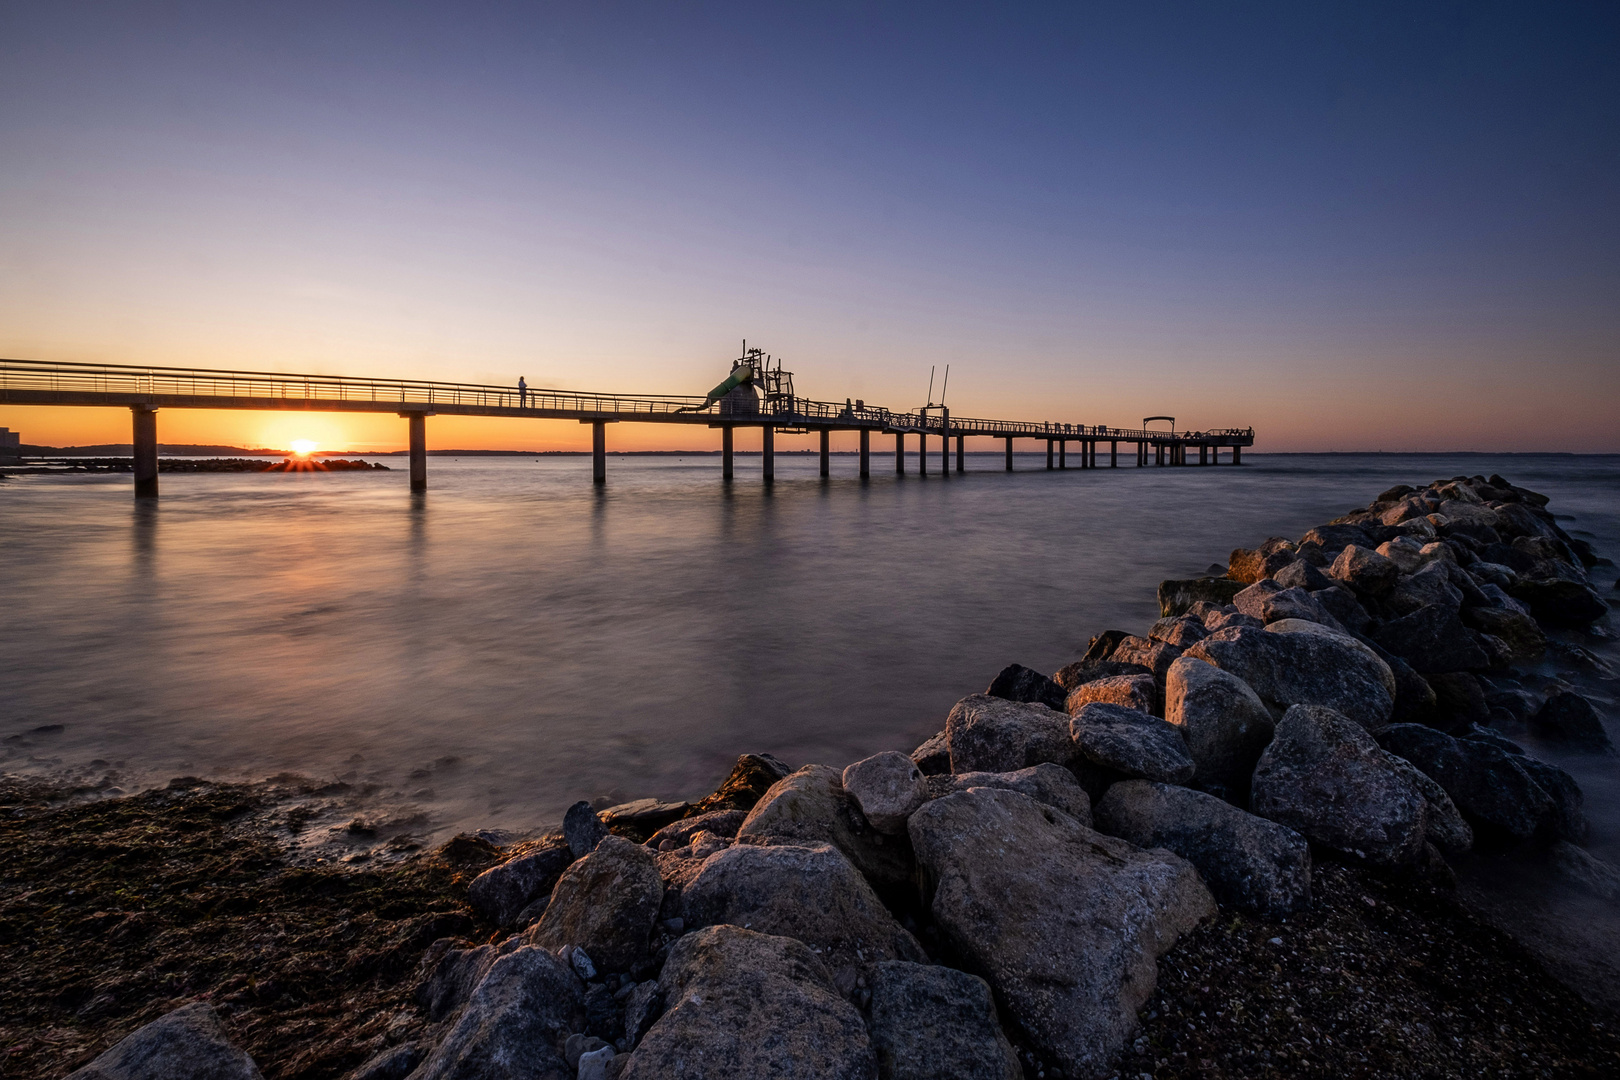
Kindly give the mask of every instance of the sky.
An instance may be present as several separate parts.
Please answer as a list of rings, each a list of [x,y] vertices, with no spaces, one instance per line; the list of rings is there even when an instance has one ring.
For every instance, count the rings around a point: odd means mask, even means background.
[[[18,3],[0,4],[0,357],[370,375],[642,393],[702,393],[724,376],[744,339],[784,358],[803,395],[912,409],[925,401],[931,367],[951,366],[949,403],[956,415],[1135,426],[1146,414],[1176,415],[1179,427],[1255,426],[1258,450],[1620,450],[1620,9],[1611,3],[586,4]],[[164,410],[160,440],[383,450],[405,445],[402,419]],[[432,420],[430,446],[584,449],[589,431],[569,422]],[[0,406],[0,422],[40,445],[129,441],[127,411]],[[706,428],[615,425],[616,448],[706,448],[718,438]]]

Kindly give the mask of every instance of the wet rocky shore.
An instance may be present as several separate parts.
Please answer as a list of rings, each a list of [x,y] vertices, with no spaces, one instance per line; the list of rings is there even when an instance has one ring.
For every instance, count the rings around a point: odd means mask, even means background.
[[[1537,956],[1458,902],[1456,867],[1485,853],[1566,883],[1598,903],[1620,903],[1620,872],[1585,849],[1589,831],[1580,783],[1525,744],[1555,746],[1605,764],[1616,756],[1597,704],[1539,661],[1607,631],[1608,605],[1589,578],[1599,555],[1561,529],[1540,496],[1492,475],[1395,488],[1338,521],[1231,553],[1225,573],[1160,585],[1161,619],[1151,627],[1098,632],[1085,655],[1050,675],[1013,664],[951,710],[940,732],[910,753],[886,752],[838,768],[746,753],[713,794],[689,803],[575,804],[558,830],[510,844],[468,834],[429,852],[400,828],[357,819],[342,828],[377,841],[362,860],[315,864],[299,854],[319,805],[340,806],[345,792],[287,778],[248,787],[179,780],[162,791],[112,797],[13,779],[1,786],[0,1076],[110,1077],[784,1077],[1605,1076],[1620,1072],[1620,1017],[1550,974]]]

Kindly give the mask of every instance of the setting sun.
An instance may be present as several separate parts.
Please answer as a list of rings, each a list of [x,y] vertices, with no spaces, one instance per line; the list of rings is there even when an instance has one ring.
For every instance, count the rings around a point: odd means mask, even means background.
[[[290,442],[290,448],[295,455],[303,457],[307,457],[317,449],[318,443],[312,440],[306,439],[297,439]]]

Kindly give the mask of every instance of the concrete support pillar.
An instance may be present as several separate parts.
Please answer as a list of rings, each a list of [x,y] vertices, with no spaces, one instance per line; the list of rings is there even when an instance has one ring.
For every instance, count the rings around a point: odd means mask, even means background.
[[[411,491],[422,491],[427,489],[427,472],[425,434],[425,413],[416,412],[408,414],[409,448],[409,485]]]
[[[1005,438],[1005,471],[1009,472],[1013,472],[1013,438],[1009,436]]]
[[[1060,439],[1057,440],[1058,454],[1058,469],[1063,470],[1067,468],[1066,459],[1066,440]]]
[[[905,437],[903,433],[897,432],[895,436],[895,473],[902,476],[905,472]]]
[[[1111,440],[1110,461],[1110,468],[1118,468],[1118,440]]]
[[[956,436],[956,472],[961,475],[965,470],[965,446],[964,448],[965,437],[960,434]]]
[[[1054,443],[1052,439],[1046,439],[1046,469],[1051,471],[1054,467]]]
[[[870,477],[870,429],[862,428],[859,432],[859,475],[863,480]]]
[[[135,405],[132,409],[133,431],[133,453],[134,493],[136,498],[157,497],[159,493],[158,468],[158,453],[156,423],[156,409]]]
[[[918,471],[919,475],[926,475],[927,471],[926,458],[927,460],[926,437],[926,433],[920,431],[917,436],[918,440],[918,448],[919,466]]]
[[[722,428],[722,474],[724,482],[734,480],[734,426],[725,424]]]
[[[774,482],[774,428],[771,424],[762,425],[762,473],[764,481],[768,484]]]
[[[606,476],[605,449],[605,421],[593,421],[592,426],[592,476],[594,484],[605,484]]]
[[[949,411],[942,409],[941,439],[941,475],[948,478],[950,474],[950,442]]]
[[[1232,465],[1236,466],[1241,464],[1241,446],[1234,446],[1232,449]]]
[[[830,476],[830,429],[823,428],[820,432],[819,454],[820,476],[825,478]]]

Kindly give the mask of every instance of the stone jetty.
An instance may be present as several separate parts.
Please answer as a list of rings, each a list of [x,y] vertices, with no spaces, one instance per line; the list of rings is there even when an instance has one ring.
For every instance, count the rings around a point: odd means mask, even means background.
[[[744,754],[722,788],[699,802],[572,807],[560,832],[506,849],[468,885],[465,897],[490,938],[442,937],[424,952],[413,993],[427,1025],[353,1069],[352,1080],[568,1080],[793,1077],[862,1080],[1134,1076],[1154,1071],[1140,1028],[1165,955],[1186,937],[1238,918],[1283,926],[1332,898],[1313,896],[1313,864],[1324,860],[1382,880],[1444,885],[1451,860],[1477,847],[1579,850],[1587,831],[1577,782],[1513,741],[1524,734],[1595,756],[1616,753],[1588,699],[1526,679],[1524,669],[1549,648],[1549,631],[1590,626],[1609,611],[1587,577],[1596,553],[1560,528],[1541,497],[1495,475],[1392,488],[1367,507],[1305,533],[1231,552],[1227,574],[1161,584],[1161,619],[1148,628],[1099,632],[1084,656],[1050,675],[1013,664],[950,710],[941,730],[910,753],[886,752],[850,764],[790,767],[767,754]],[[72,1075],[75,1080],[260,1075],[204,1003],[192,1003],[138,1030]],[[1223,986],[1204,986],[1199,1008],[1221,1016]]]

